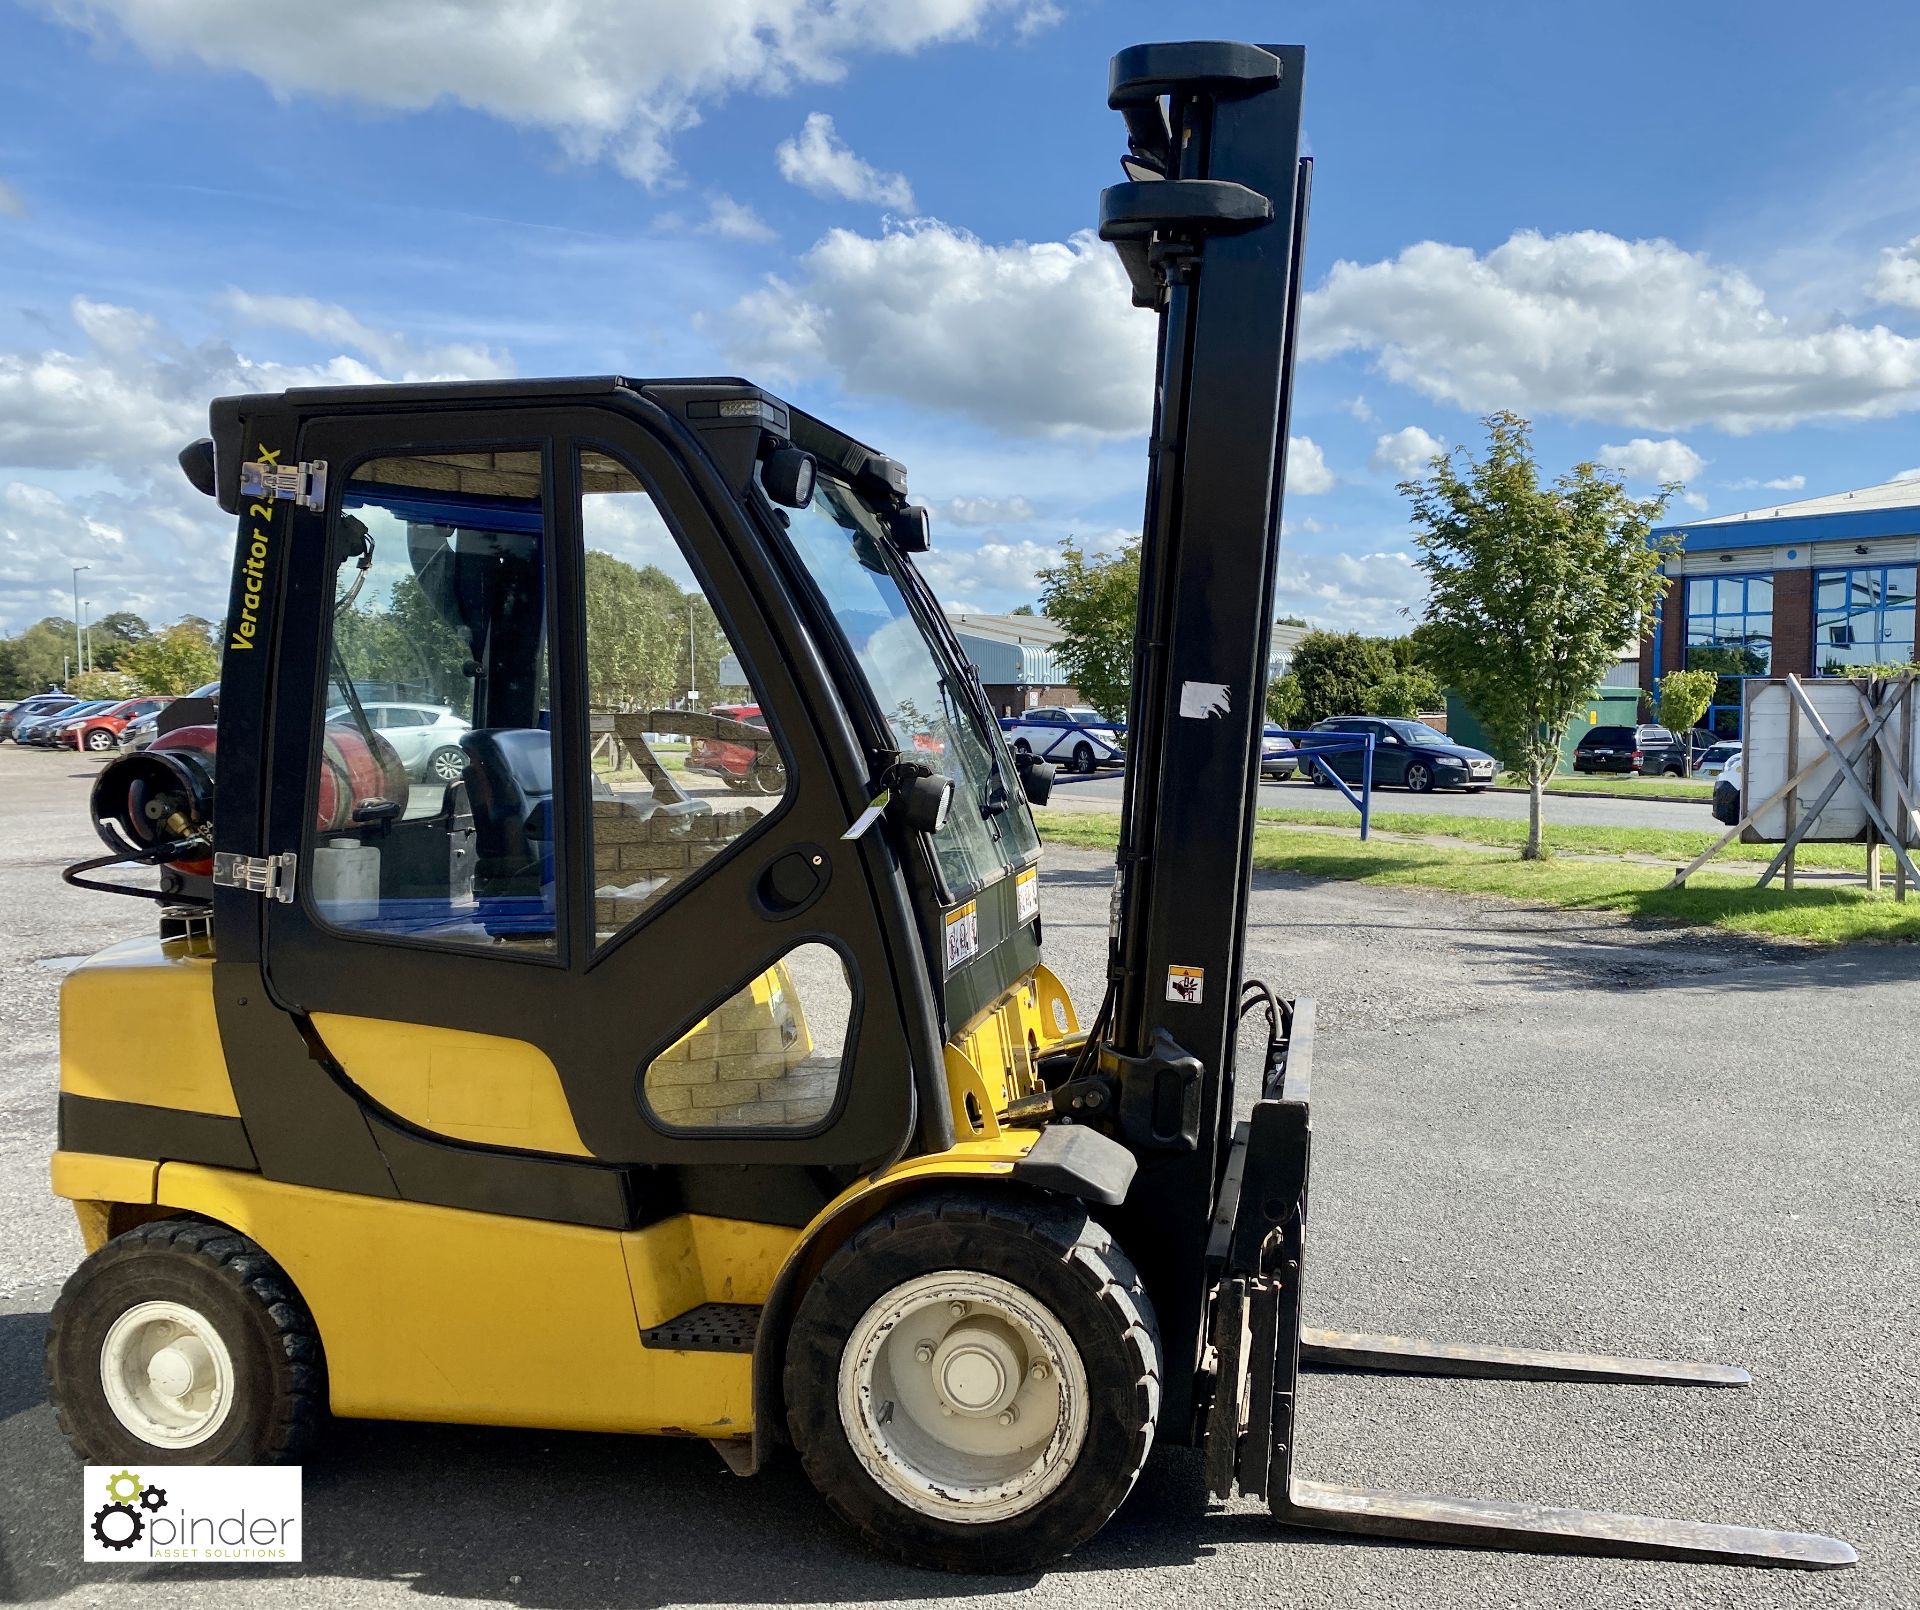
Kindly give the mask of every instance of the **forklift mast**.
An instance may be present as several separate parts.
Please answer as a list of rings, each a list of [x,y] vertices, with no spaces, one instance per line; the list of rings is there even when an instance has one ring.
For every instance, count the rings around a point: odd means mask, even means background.
[[[1168,1346],[1191,1344],[1193,1359],[1169,1357],[1168,1426],[1181,1426],[1205,1325],[1201,1268],[1231,1127],[1250,874],[1310,164],[1299,157],[1304,49],[1214,42],[1136,46],[1113,59],[1109,100],[1128,124],[1130,180],[1103,193],[1099,232],[1118,249],[1139,306],[1158,311],[1159,339],[1123,809],[1110,954],[1110,1015],[1104,1031],[1123,1086],[1145,1084],[1161,1121],[1142,1160],[1125,1237],[1159,1305]]]

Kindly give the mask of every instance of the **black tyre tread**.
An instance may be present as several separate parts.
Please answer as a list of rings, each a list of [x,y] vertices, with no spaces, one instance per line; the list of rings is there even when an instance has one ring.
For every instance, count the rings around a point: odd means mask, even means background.
[[[1129,1390],[1134,1420],[1123,1481],[1109,1509],[1086,1534],[1096,1532],[1129,1497],[1152,1449],[1162,1391],[1159,1339],[1156,1320],[1140,1276],[1103,1226],[1080,1207],[1046,1199],[982,1194],[915,1197],[884,1212],[861,1228],[829,1261],[808,1292],[829,1288],[836,1276],[875,1243],[916,1227],[949,1224],[989,1225],[1045,1245],[1086,1284],[1096,1301],[1109,1312],[1126,1351],[1133,1378]],[[878,1552],[908,1564],[958,1571],[1021,1572],[1060,1557],[1081,1541],[1022,1554],[1019,1540],[997,1535],[985,1561],[976,1554],[910,1552],[876,1528],[843,1497],[836,1473],[828,1469],[814,1440],[796,1412],[798,1359],[789,1347],[784,1387],[789,1416],[789,1436],[811,1481],[837,1515]]]
[[[242,1294],[268,1323],[272,1346],[279,1355],[277,1370],[285,1384],[282,1406],[265,1436],[255,1462],[278,1463],[294,1461],[309,1448],[326,1416],[328,1399],[323,1353],[315,1321],[284,1272],[257,1243],[223,1225],[191,1216],[149,1221],[114,1238],[89,1257],[81,1268],[99,1270],[164,1247],[187,1253],[201,1262],[236,1294]],[[52,1308],[44,1349],[44,1371],[56,1409],[57,1426],[82,1462],[110,1461],[113,1456],[89,1446],[72,1421],[61,1392],[55,1346],[72,1309],[75,1281],[69,1280]]]

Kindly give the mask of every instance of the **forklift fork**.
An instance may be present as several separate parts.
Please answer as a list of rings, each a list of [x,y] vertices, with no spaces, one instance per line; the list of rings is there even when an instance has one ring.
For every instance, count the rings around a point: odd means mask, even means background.
[[[1209,1490],[1220,1499],[1239,1493],[1265,1499],[1275,1520],[1289,1526],[1466,1547],[1816,1569],[1843,1567],[1856,1561],[1855,1550],[1840,1540],[1811,1534],[1432,1494],[1359,1488],[1305,1480],[1292,1473],[1300,1367],[1525,1380],[1559,1380],[1732,1387],[1749,1383],[1747,1372],[1727,1365],[1469,1345],[1303,1328],[1300,1314],[1309,1175],[1312,1002],[1299,1000],[1284,1007],[1285,1034],[1273,1051],[1250,1119],[1236,1127],[1207,1254],[1213,1280],[1213,1392],[1205,1426],[1204,1453]]]

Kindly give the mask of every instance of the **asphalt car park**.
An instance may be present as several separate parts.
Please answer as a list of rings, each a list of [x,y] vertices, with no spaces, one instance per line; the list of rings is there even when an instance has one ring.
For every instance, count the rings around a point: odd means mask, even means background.
[[[1043,1610],[1145,1603],[1330,1609],[1645,1606],[1891,1610],[1920,1603],[1920,1526],[1912,1502],[1920,1245],[1911,1226],[1920,1159],[1920,1082],[1908,1027],[1919,960],[1909,947],[1808,952],[1427,893],[1261,877],[1249,936],[1250,970],[1321,1001],[1308,1322],[1465,1340],[1708,1357],[1747,1364],[1756,1382],[1743,1391],[1312,1376],[1303,1399],[1299,1469],[1307,1477],[1828,1531],[1857,1546],[1857,1569],[1817,1576],[1702,1566],[1470,1553],[1279,1531],[1255,1504],[1208,1505],[1195,1458],[1163,1449],[1119,1518],[1058,1570],[1013,1579],[939,1576],[888,1565],[840,1531],[791,1461],[741,1482],[702,1444],[559,1433],[339,1422],[306,1466],[306,1562],[292,1567],[81,1567],[81,1478],[45,1404],[38,1360],[47,1310],[81,1249],[70,1210],[46,1189],[54,1129],[56,989],[72,957],[149,928],[150,908],[60,884],[59,867],[97,850],[83,816],[93,759],[7,746],[0,753],[9,834],[0,843],[0,1183],[9,1247],[0,1264],[0,1598],[61,1606],[490,1606],[550,1610],[605,1606],[1011,1604]],[[1103,972],[1110,857],[1052,846],[1043,860],[1042,913],[1075,998],[1095,999]]]

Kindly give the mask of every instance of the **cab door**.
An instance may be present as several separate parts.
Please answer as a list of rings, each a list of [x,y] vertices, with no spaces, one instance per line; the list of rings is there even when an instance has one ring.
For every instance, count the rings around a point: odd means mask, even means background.
[[[839,842],[862,788],[861,762],[811,639],[739,507],[714,497],[683,461],[698,449],[619,410],[579,405],[312,418],[301,430],[299,458],[328,464],[326,509],[295,514],[272,740],[268,851],[298,857],[292,898],[267,903],[265,969],[272,996],[363,1103],[403,1195],[484,1199],[533,1178],[534,1211],[565,1217],[576,1200],[627,1200],[661,1181],[635,1174],[613,1189],[590,1174],[645,1165],[859,1166],[897,1151],[911,1126],[913,1058],[903,1004],[928,995],[911,932],[886,917],[893,869],[883,835]],[[373,718],[374,706],[415,708],[438,734],[434,745],[396,745]],[[755,749],[746,775],[702,771],[693,746],[700,737]],[[713,712],[718,704],[758,704],[765,727]]]

